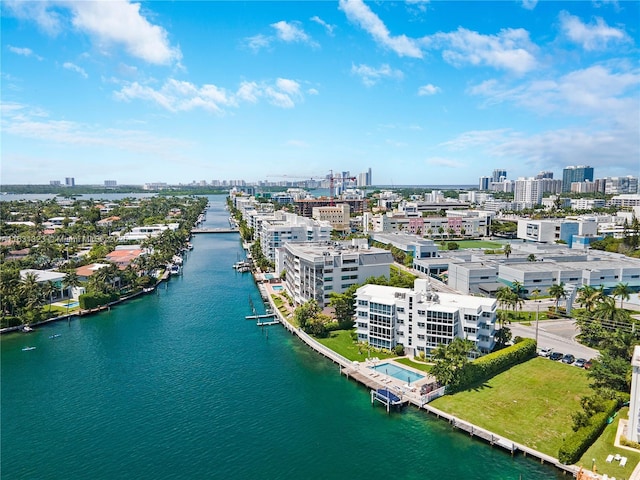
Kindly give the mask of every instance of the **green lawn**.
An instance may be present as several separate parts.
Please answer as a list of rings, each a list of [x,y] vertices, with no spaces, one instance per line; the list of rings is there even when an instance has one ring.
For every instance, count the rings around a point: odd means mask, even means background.
[[[572,434],[572,414],[580,409],[580,397],[592,394],[585,370],[543,358],[537,357],[498,375],[476,388],[437,399],[432,402],[433,406],[493,432],[542,452],[556,457],[564,436]]]
[[[413,368],[424,372],[429,373],[434,366],[431,364],[427,364],[419,362],[416,362],[407,357],[403,357],[399,358],[395,358],[394,361]]]
[[[331,331],[330,334],[327,338],[314,338],[320,343],[348,359],[354,361],[363,361],[370,355],[372,357],[377,357],[381,359],[394,358],[394,355],[385,354],[372,348],[368,351],[366,347],[354,343],[350,335],[350,331],[345,330]]]
[[[628,408],[626,407],[619,411],[613,422],[607,426],[604,432],[599,438],[584,454],[576,464],[590,470],[594,459],[598,473],[605,473],[612,477],[629,479],[633,471],[638,462],[640,462],[640,452],[635,452],[621,448],[616,448],[614,445],[619,419],[628,419]],[[606,463],[606,459],[609,454],[619,454],[628,458],[627,463],[625,467],[620,467],[618,462],[614,460],[610,463]]]

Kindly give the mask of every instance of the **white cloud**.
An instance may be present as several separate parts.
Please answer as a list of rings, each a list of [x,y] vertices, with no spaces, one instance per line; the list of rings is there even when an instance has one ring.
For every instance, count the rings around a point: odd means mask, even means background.
[[[538,0],[522,0],[522,7],[528,10],[534,10],[538,2]]]
[[[456,160],[446,158],[438,157],[433,157],[426,159],[426,164],[433,166],[455,169],[465,168],[468,166]]]
[[[502,140],[511,131],[508,129],[497,129],[495,130],[477,130],[465,132],[454,139],[442,143],[438,146],[449,148],[448,149],[456,151],[471,149],[494,143],[498,140]]]
[[[88,78],[88,75],[85,70],[81,67],[70,62],[65,62],[62,67],[68,70],[76,72],[84,78]]]
[[[403,79],[403,73],[399,70],[392,69],[388,64],[384,64],[377,68],[362,64],[358,65],[352,65],[351,73],[360,77],[363,83],[367,86],[374,86],[380,79],[386,78]]]
[[[60,12],[56,11],[52,2],[42,1],[28,2],[21,0],[4,0],[3,5],[8,13],[18,18],[26,20],[30,20],[36,23],[40,29],[51,35],[58,35],[64,27],[64,19]]]
[[[581,45],[585,51],[602,50],[608,48],[610,44],[616,44],[632,42],[631,38],[626,34],[623,30],[608,26],[604,20],[600,17],[595,17],[591,24],[585,24],[576,16],[574,16],[563,10],[559,15],[562,32],[573,42]]]
[[[44,59],[40,56],[35,54],[30,48],[24,47],[17,47],[9,45],[7,47],[9,51],[10,51],[15,54],[27,57],[33,57],[39,60],[43,60]]]
[[[419,87],[418,91],[418,95],[421,96],[428,96],[433,95],[440,92],[441,90],[440,88],[431,84],[427,84],[420,87]]]
[[[254,36],[246,38],[245,42],[248,47],[255,52],[257,52],[262,49],[270,46],[272,38],[261,34],[259,34]]]
[[[93,37],[101,46],[114,44],[123,46],[130,55],[152,64],[165,65],[180,61],[182,55],[178,47],[171,46],[168,37],[167,31],[160,26],[151,24],[140,12],[141,5],[137,3],[130,3],[125,0],[113,0],[106,2],[72,2],[68,4],[73,12],[72,22],[75,27]]]
[[[308,143],[301,140],[297,140],[293,139],[288,141],[287,141],[285,145],[300,148],[306,148],[310,147]]]
[[[274,84],[243,81],[235,93],[211,84],[206,84],[199,87],[190,82],[169,79],[158,89],[136,82],[129,83],[120,90],[114,93],[115,98],[122,101],[144,100],[153,103],[171,112],[190,111],[196,109],[203,109],[221,115],[225,114],[229,109],[238,107],[242,102],[255,104],[262,98],[271,104],[283,108],[292,108],[304,98],[299,83],[291,79],[278,78]]]
[[[290,43],[298,42],[299,43],[304,43],[315,46],[317,45],[304,31],[297,22],[292,22],[280,21],[270,25],[276,30],[277,38],[285,42]]]
[[[310,18],[310,20],[324,27],[327,31],[327,33],[331,36],[333,36],[334,32],[335,26],[327,23],[319,17],[318,16],[314,16]]]
[[[186,147],[185,143],[164,137],[157,137],[145,131],[137,130],[114,129],[101,125],[95,126],[72,121],[51,119],[47,113],[39,109],[20,104],[2,104],[2,129],[4,134],[35,140],[51,144],[60,144],[78,147],[91,147],[110,148],[137,153],[147,153],[160,156],[165,156],[171,151],[178,152]]]
[[[427,10],[427,6],[430,2],[430,0],[405,0],[405,4],[419,11],[420,12],[424,12]]]
[[[459,27],[456,31],[448,33],[441,32],[421,39],[426,46],[437,48],[441,48],[443,59],[449,63],[457,66],[467,64],[478,66],[486,65],[495,68],[509,71],[519,74],[523,74],[535,68],[536,64],[535,54],[537,50],[536,45],[531,42],[527,31],[523,29],[502,29],[497,35],[483,35],[474,31]]]
[[[640,115],[640,107],[633,93],[640,85],[640,69],[627,69],[621,66],[620,71],[614,71],[612,66],[596,65],[588,68],[571,72],[556,79],[542,79],[511,86],[501,84],[496,80],[490,80],[471,88],[468,93],[486,97],[488,105],[508,101],[543,114],[558,112],[574,115],[590,116],[600,122],[609,121],[625,122]]]
[[[310,95],[319,95],[319,91],[318,90],[314,88],[311,88],[307,90],[307,93]]]
[[[387,28],[380,18],[361,0],[339,0],[339,8],[344,11],[349,21],[357,24],[373,37],[375,41],[384,47],[393,51],[401,57],[406,56],[414,58],[422,58],[423,54],[416,41],[404,35],[392,36]]]

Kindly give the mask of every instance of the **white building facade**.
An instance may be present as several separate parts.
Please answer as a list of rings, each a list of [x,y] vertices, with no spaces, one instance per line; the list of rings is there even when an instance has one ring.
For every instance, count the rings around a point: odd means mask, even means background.
[[[456,294],[434,293],[427,279],[416,279],[413,289],[400,288],[367,284],[356,291],[356,325],[358,341],[380,348],[392,349],[398,344],[402,344],[408,354],[416,356],[423,351],[428,357],[441,344],[449,344],[456,338],[465,338],[473,341],[481,353],[489,353],[495,346],[497,304],[495,299]]]
[[[291,213],[278,211],[269,219],[264,219],[260,225],[259,236],[261,243],[262,253],[270,260],[275,260],[275,255],[276,249],[283,246],[288,243],[313,242],[329,242],[332,229],[330,222],[318,221]]]
[[[278,249],[276,255],[276,274],[280,275],[282,270],[286,270],[285,287],[297,305],[313,299],[322,307],[328,306],[331,293],[343,293],[352,285],[364,283],[367,278],[383,276],[389,279],[390,271],[390,265],[394,262],[391,253],[383,249],[368,247],[365,240],[360,242],[354,241],[350,243],[288,243],[283,247]]]

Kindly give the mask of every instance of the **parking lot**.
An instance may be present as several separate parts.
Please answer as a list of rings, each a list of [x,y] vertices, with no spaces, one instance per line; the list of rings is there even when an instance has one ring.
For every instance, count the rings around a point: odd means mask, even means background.
[[[514,323],[507,326],[511,329],[513,337],[520,336],[520,337],[537,339],[538,343],[538,349],[549,348],[556,352],[560,352],[564,354],[571,354],[578,358],[590,359],[598,357],[599,351],[580,344],[574,339],[579,332],[573,320],[547,320],[538,323],[537,334],[535,321],[530,326]]]

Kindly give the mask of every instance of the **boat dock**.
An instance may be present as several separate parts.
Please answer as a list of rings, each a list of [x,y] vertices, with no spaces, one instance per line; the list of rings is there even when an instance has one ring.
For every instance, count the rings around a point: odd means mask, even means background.
[[[276,315],[272,313],[267,313],[265,314],[258,314],[245,316],[246,321],[247,320],[252,320],[271,319],[275,319]],[[276,321],[273,323],[281,323],[277,321]]]

